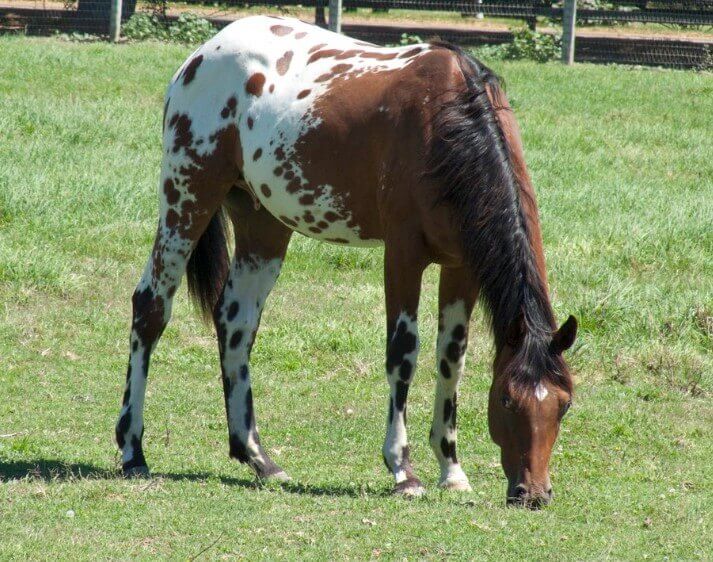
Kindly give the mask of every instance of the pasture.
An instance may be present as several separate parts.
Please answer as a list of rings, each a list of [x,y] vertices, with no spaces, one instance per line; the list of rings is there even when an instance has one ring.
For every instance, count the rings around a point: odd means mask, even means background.
[[[156,220],[162,102],[165,85],[191,49],[173,45],[72,44],[51,39],[0,38],[0,401],[0,559],[194,558],[445,559],[709,559],[711,542],[713,330],[713,78],[712,74],[597,66],[496,62],[523,130],[526,157],[538,192],[553,303],[560,319],[576,314],[581,332],[569,359],[577,381],[575,403],[566,418],[551,461],[555,503],[539,512],[504,508],[505,480],[487,429],[486,409],[492,344],[477,313],[459,403],[459,455],[474,492],[462,495],[437,491],[438,467],[427,443],[435,375],[436,269],[427,271],[420,313],[422,350],[408,408],[412,458],[429,494],[412,502],[389,496],[392,481],[380,459],[388,391],[383,367],[385,340],[381,250],[342,249],[294,236],[279,282],[267,304],[253,356],[255,405],[264,446],[295,480],[285,485],[255,483],[246,467],[228,459],[227,434],[215,338],[179,292],[172,321],[154,355],[147,397],[145,451],[154,476],[150,481],[119,479],[117,448],[113,440],[126,368],[131,295],[152,244]]]

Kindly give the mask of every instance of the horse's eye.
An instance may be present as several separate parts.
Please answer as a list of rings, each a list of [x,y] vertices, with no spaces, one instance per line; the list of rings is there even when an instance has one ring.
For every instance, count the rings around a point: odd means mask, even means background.
[[[569,400],[563,407],[560,416],[560,418],[564,416],[568,411],[570,408],[572,404],[571,400]]]
[[[501,399],[501,402],[504,408],[509,409],[511,408],[512,402],[511,398],[507,395],[503,395]]]

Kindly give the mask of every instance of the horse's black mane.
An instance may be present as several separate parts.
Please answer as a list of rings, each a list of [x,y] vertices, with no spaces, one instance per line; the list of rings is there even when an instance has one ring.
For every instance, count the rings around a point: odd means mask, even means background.
[[[561,360],[549,350],[552,333],[556,326],[545,283],[537,268],[528,233],[528,219],[520,203],[521,187],[513,169],[509,149],[486,88],[494,99],[500,99],[500,80],[490,69],[455,46],[442,42],[433,42],[434,46],[454,51],[467,82],[467,90],[439,109],[434,119],[432,148],[429,165],[430,175],[441,183],[443,190],[440,202],[450,205],[459,222],[466,258],[478,275],[481,299],[489,316],[497,350],[502,349],[517,326],[521,326],[522,337],[516,346],[516,355],[511,362],[510,375],[515,382],[528,383],[536,382],[544,375],[561,385],[569,388],[569,378],[564,374]]]

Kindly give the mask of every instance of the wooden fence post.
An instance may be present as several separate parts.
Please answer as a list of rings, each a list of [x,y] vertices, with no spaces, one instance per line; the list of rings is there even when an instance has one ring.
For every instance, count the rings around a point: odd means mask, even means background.
[[[563,24],[562,47],[562,62],[567,65],[572,65],[574,61],[576,26],[576,8],[577,0],[565,0],[563,10]]]
[[[119,41],[121,27],[122,5],[122,0],[111,0],[109,30],[109,37],[110,41],[115,42]]]
[[[329,29],[336,33],[341,33],[342,0],[329,0]]]

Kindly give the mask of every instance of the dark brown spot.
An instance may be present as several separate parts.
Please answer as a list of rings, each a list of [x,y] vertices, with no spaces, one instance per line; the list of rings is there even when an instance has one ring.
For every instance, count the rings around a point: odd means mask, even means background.
[[[329,224],[325,221],[319,221],[317,224],[317,226],[323,229],[324,229],[328,228]]]
[[[167,212],[165,220],[166,227],[170,229],[174,228],[178,225],[180,217],[177,212],[171,209]]]
[[[362,58],[367,58],[385,61],[395,59],[398,55],[398,53],[389,53],[389,54],[377,52],[363,52],[361,55]]]
[[[233,301],[235,302],[232,302],[228,310],[226,318],[228,322],[232,322],[238,313],[239,309],[239,302],[237,301]]]
[[[248,117],[247,120],[247,125],[250,130],[252,130],[254,125],[254,121],[252,117]]]
[[[311,90],[307,89],[306,90],[302,90],[297,96],[297,99],[302,99],[304,98],[310,94]]]
[[[337,60],[343,60],[347,59],[352,58],[364,52],[361,50],[357,50],[353,49],[351,50],[343,51],[343,52],[335,56],[336,61]]]
[[[183,86],[188,85],[195,78],[196,72],[201,63],[203,59],[203,55],[198,55],[192,59],[186,67],[183,72]]]
[[[442,453],[444,457],[450,458],[454,463],[457,463],[456,450],[456,444],[454,441],[450,441],[445,437],[443,437],[440,444]]]
[[[258,148],[255,152],[253,156],[253,161],[257,161],[261,156],[263,151],[262,152],[262,148]]]
[[[273,93],[275,89],[275,85],[273,84],[272,83],[269,87],[269,93]]]
[[[450,361],[454,363],[458,362],[461,357],[462,353],[462,346],[458,342],[452,341],[447,345],[446,351],[446,356]]]
[[[231,349],[233,349],[237,348],[242,340],[243,335],[242,331],[238,330],[233,335],[230,340],[229,345]]]
[[[398,380],[396,384],[395,405],[397,410],[403,412],[405,409],[409,386],[408,383]]]
[[[315,218],[311,211],[307,210],[303,215],[303,219],[306,223],[310,224],[315,222]]]
[[[290,170],[289,170],[285,172],[283,176],[287,181],[292,180],[295,176],[294,172]]]
[[[400,59],[409,58],[416,55],[420,53],[423,49],[422,47],[416,47],[407,51],[399,56]]]
[[[245,88],[247,93],[259,97],[262,95],[263,89],[266,79],[264,74],[258,72],[252,75],[247,82]]]
[[[164,191],[166,198],[167,203],[170,205],[175,205],[180,199],[180,193],[175,187],[173,180],[169,178],[164,183]]]
[[[323,58],[334,57],[343,53],[343,51],[336,49],[325,49],[313,53],[308,59],[307,64],[310,64],[319,60]]]
[[[283,169],[280,165],[273,170],[274,175],[279,177],[280,176],[281,176],[283,172]]]
[[[305,194],[300,197],[298,201],[301,205],[310,205],[314,203],[314,196],[311,194]]]
[[[280,146],[275,149],[274,153],[275,157],[278,161],[282,161],[286,159],[286,155],[283,146]]]
[[[175,114],[171,120],[171,124],[174,128],[175,132],[173,151],[175,154],[182,148],[187,150],[192,146],[193,140],[193,135],[191,130],[192,120],[185,114]]]
[[[412,363],[409,360],[405,359],[401,364],[399,368],[399,375],[400,379],[406,381],[410,380],[413,369]]]
[[[261,186],[261,191],[265,197],[270,197],[271,195],[271,191],[268,185],[263,183]]]
[[[450,378],[451,376],[451,372],[450,367],[445,359],[442,359],[440,363],[440,369],[441,375],[445,378]]]
[[[324,44],[320,44],[316,45],[309,49],[308,54],[311,54],[321,49],[327,45],[323,43]]]
[[[323,230],[317,227],[313,226],[311,228],[310,226],[308,230],[314,233],[321,233],[322,231]]]
[[[333,66],[330,72],[321,75],[315,79],[315,82],[322,82],[330,80],[338,75],[347,71],[351,69],[354,65],[344,63]]]
[[[290,226],[295,227],[297,226],[297,223],[291,219],[283,215],[282,214],[279,218],[282,222]]]
[[[325,212],[324,219],[330,222],[334,222],[338,220],[338,215],[332,211]]]
[[[226,106],[222,109],[221,113],[221,117],[225,119],[236,114],[237,100],[235,96],[231,96],[226,102]]]
[[[289,69],[292,58],[294,54],[292,50],[285,52],[283,56],[277,60],[276,65],[277,72],[281,76],[285,75]]]
[[[324,240],[331,242],[341,244],[348,244],[349,242],[348,240],[341,238],[327,238]]]
[[[300,39],[304,38],[307,34],[307,32],[297,32],[299,33],[295,34],[295,39]]]
[[[453,409],[453,405],[450,399],[448,398],[444,400],[443,417],[443,422],[444,424],[450,421]]]
[[[289,181],[289,182],[286,187],[287,192],[294,194],[301,190],[301,182],[299,178],[296,177]]]
[[[287,35],[293,31],[293,28],[283,25],[274,25],[270,27],[270,31],[274,34],[278,36],[283,36]]]

